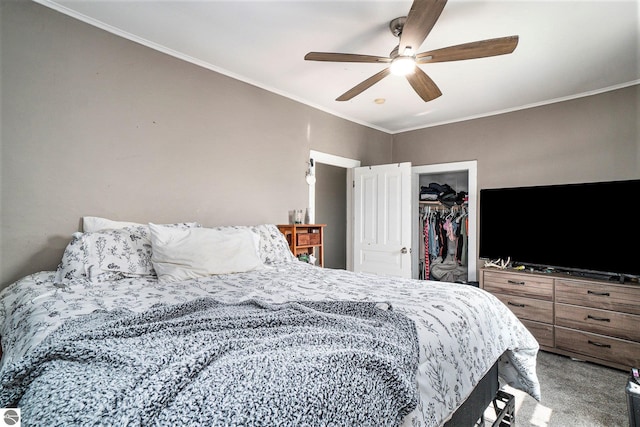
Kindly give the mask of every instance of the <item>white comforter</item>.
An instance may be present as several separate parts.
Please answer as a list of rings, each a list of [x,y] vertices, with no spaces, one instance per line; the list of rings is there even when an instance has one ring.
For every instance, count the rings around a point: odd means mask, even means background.
[[[417,377],[421,400],[416,410],[405,418],[404,426],[439,426],[461,405],[494,362],[506,351],[500,363],[500,374],[507,383],[528,393],[536,399],[540,398],[535,366],[538,343],[507,307],[491,295],[480,289],[460,284],[392,278],[314,267],[296,260],[245,273],[223,275],[162,285],[154,278],[139,278],[96,284],[78,280],[66,285],[53,285],[54,272],[42,272],[27,277],[9,286],[0,293],[0,320],[3,352],[2,367],[19,359],[65,320],[100,309],[128,308],[139,312],[159,302],[181,302],[204,296],[210,296],[224,302],[233,303],[253,298],[276,302],[295,300],[341,300],[390,302],[396,310],[415,320],[420,344],[420,363]]]

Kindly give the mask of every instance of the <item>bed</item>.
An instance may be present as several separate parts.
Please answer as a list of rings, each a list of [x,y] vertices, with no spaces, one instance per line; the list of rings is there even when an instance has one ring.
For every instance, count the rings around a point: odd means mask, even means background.
[[[507,307],[491,295],[476,287],[460,284],[393,278],[318,267],[296,260],[276,225],[205,228],[196,223],[160,225],[117,222],[86,216],[83,231],[73,235],[57,270],[34,273],[0,291],[0,332],[2,339],[0,407],[20,407],[23,425],[339,425],[441,426],[463,412],[483,379],[498,371],[502,381],[539,399],[540,391],[535,369],[538,343]]]

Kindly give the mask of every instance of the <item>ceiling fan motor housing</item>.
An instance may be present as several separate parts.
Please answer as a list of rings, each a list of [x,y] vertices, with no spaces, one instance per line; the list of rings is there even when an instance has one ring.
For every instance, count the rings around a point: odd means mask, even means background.
[[[391,32],[394,36],[399,38],[402,33],[407,17],[403,17],[399,17],[394,19],[390,22],[389,27]]]

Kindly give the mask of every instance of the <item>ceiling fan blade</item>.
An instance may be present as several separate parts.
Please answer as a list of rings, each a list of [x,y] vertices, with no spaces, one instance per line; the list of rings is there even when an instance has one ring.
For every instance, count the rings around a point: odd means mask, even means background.
[[[429,76],[416,65],[414,73],[406,75],[407,80],[419,96],[426,102],[430,101],[437,98],[442,95],[441,91]]]
[[[387,67],[381,71],[357,85],[340,96],[335,101],[346,101],[351,99],[361,93],[381,80],[385,77],[390,74],[390,69]]]
[[[416,62],[421,64],[428,63],[452,61],[471,59],[494,56],[513,53],[519,41],[519,36],[515,35],[506,37],[491,39],[467,43],[426,52],[416,55]]]
[[[387,57],[380,57],[376,56],[355,54],[323,52],[311,52],[304,56],[304,60],[339,62],[353,62],[376,63],[386,63],[391,62],[391,59]]]
[[[403,56],[407,47],[411,48],[413,55],[418,50],[434,26],[446,4],[448,0],[414,0],[401,33],[398,52]]]

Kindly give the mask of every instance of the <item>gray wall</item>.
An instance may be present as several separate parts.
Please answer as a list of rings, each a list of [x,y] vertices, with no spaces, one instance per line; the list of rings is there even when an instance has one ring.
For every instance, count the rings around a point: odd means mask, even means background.
[[[640,86],[636,86],[573,100],[490,117],[430,128],[394,135],[393,162],[411,161],[415,165],[422,165],[469,160],[478,160],[478,189],[486,188],[640,178]]]
[[[288,222],[287,211],[307,205],[308,195],[305,173],[310,149],[361,160],[364,165],[390,162],[392,139],[388,134],[343,120],[293,101],[133,43],[30,1],[1,1],[2,128],[1,177],[0,288],[26,274],[55,268],[72,233],[79,230],[81,216],[92,215],[141,222],[198,221],[206,225],[273,223]]]

